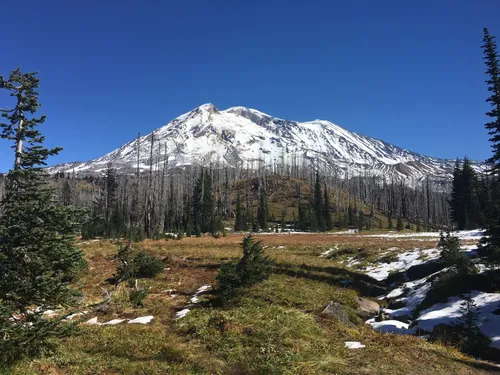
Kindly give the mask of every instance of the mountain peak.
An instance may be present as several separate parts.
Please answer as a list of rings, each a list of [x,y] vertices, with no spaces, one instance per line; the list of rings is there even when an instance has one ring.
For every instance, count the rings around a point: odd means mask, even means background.
[[[91,172],[99,172],[107,163],[112,162],[124,172],[135,171],[138,157],[142,168],[149,166],[152,153],[157,160],[164,160],[164,154],[168,153],[169,167],[175,167],[200,163],[221,162],[225,165],[254,168],[256,162],[268,165],[277,161],[287,165],[306,165],[314,163],[325,167],[341,176],[367,175],[367,173],[385,178],[404,178],[421,180],[431,176],[437,180],[450,180],[455,160],[445,160],[424,156],[375,139],[355,133],[327,121],[321,120],[302,122],[279,119],[254,109],[239,106],[220,111],[211,102],[200,106],[178,117],[168,124],[156,130],[155,142],[148,136],[142,137],[138,148],[135,139],[118,149],[104,156],[85,163],[74,164],[70,167],[63,165],[50,168],[51,173],[62,171]],[[482,165],[478,164],[474,166],[481,170]]]
[[[219,113],[219,110],[211,103],[207,103],[198,107],[195,111],[203,111],[207,112],[211,114],[215,113]]]

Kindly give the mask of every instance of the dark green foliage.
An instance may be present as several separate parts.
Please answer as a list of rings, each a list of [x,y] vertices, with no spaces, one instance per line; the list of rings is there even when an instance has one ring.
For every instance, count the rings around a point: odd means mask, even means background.
[[[281,214],[281,218],[280,222],[281,232],[286,232],[286,223],[285,219],[287,212],[285,205],[282,209]]]
[[[449,232],[445,235],[441,233],[439,242],[438,247],[441,251],[441,258],[449,268],[453,271],[458,273],[462,275],[466,275],[473,274],[477,272],[476,268],[474,264],[471,260],[460,247],[460,242],[458,238],[459,237],[451,236]]]
[[[486,82],[488,86],[488,90],[492,95],[486,100],[493,108],[485,114],[492,120],[484,125],[491,136],[490,140],[493,151],[493,155],[488,161],[491,166],[491,174],[496,177],[500,174],[500,66],[495,39],[485,27],[482,47],[484,52],[484,60],[487,68],[486,73],[488,77]],[[490,265],[495,266],[500,265],[500,194],[498,193],[500,185],[500,181],[496,178],[493,183],[494,188],[490,196],[485,198],[490,208],[487,212],[487,216],[485,225],[486,229],[484,237],[481,240],[479,251],[480,255],[487,260]]]
[[[243,230],[244,225],[243,222],[243,212],[241,199],[239,190],[237,193],[236,206],[235,221],[235,225],[234,227],[235,231],[239,231]]]
[[[186,235],[187,237],[191,237],[192,236],[194,231],[193,224],[191,217],[191,215],[189,215],[187,220],[186,229]]]
[[[454,168],[452,190],[450,201],[451,216],[456,225],[458,230],[469,229],[475,229],[483,225],[483,219],[480,208],[480,204],[479,183],[476,174],[467,158],[465,157],[461,167],[458,159]]]
[[[402,217],[400,215],[397,217],[397,221],[396,230],[398,231],[402,231],[404,229],[404,225]]]
[[[74,279],[85,264],[81,251],[74,247],[74,238],[83,219],[82,214],[71,207],[58,204],[48,183],[48,176],[41,167],[45,166],[48,157],[59,153],[60,148],[47,149],[43,147],[44,136],[37,129],[45,120],[45,116],[38,118],[27,116],[34,113],[39,109],[38,94],[39,80],[34,73],[23,73],[16,68],[7,79],[0,76],[0,89],[7,90],[16,102],[13,109],[0,109],[5,123],[0,123],[2,131],[0,137],[14,142],[14,168],[8,174],[4,199],[1,203],[0,242],[0,368],[26,356],[36,356],[53,348],[53,339],[67,334],[70,327],[57,319],[47,320],[42,316],[43,311],[73,304],[76,293],[67,284]]]
[[[484,335],[478,325],[478,316],[477,307],[470,295],[467,295],[460,308],[461,316],[455,325],[459,329],[458,334],[458,345],[461,351],[474,356],[481,356],[489,346],[491,341],[488,337]]]
[[[326,230],[330,232],[333,228],[333,224],[332,215],[330,210],[331,208],[330,206],[329,195],[326,183],[325,182],[324,191],[324,200],[325,220]]]
[[[133,266],[134,276],[140,278],[151,278],[155,276],[162,271],[165,267],[165,263],[159,259],[151,255],[147,254],[143,252],[141,252],[135,256],[133,260]]]
[[[265,184],[262,184],[259,194],[259,204],[257,214],[257,220],[260,227],[263,231],[267,231],[268,229],[267,202]]]
[[[348,209],[348,226],[350,227],[354,227],[356,223],[356,219],[355,218],[353,209],[351,204],[349,202]]]
[[[318,231],[326,231],[327,229],[325,219],[325,209],[323,199],[323,195],[321,189],[321,185],[319,171],[316,171],[316,179],[314,189],[314,195],[313,202],[316,219],[316,223]]]
[[[192,200],[193,220],[195,228],[199,227],[200,233],[212,232],[213,229],[215,206],[212,188],[212,178],[210,172],[201,170],[200,175],[194,187]],[[196,230],[197,235],[198,237],[198,228]]]
[[[181,226],[181,228],[179,228],[177,235],[177,240],[182,240],[184,237],[184,230]]]
[[[147,297],[148,293],[147,289],[145,288],[141,288],[135,287],[129,294],[129,300],[131,304],[135,307],[142,307],[143,305],[143,300]]]
[[[131,244],[129,241],[124,247],[121,243],[118,250],[117,255],[118,264],[116,273],[109,281],[117,284],[124,281],[129,281],[136,277],[141,278],[148,278],[153,277],[162,271],[165,267],[165,263],[159,259],[151,255],[141,252],[134,256]]]
[[[358,228],[357,228],[360,233],[363,229],[364,223],[364,214],[362,210],[359,210],[358,213],[358,220],[357,225],[358,223]]]
[[[393,230],[393,223],[392,218],[390,212],[388,212],[387,217],[388,224],[388,228],[389,230]]]
[[[245,288],[264,280],[268,278],[274,268],[274,264],[268,257],[264,255],[264,251],[262,247],[261,241],[257,241],[257,243],[251,235],[244,238],[242,245],[243,249],[243,255],[239,262],[226,264],[222,266],[216,279],[217,284],[215,289],[217,297],[223,302],[227,302],[239,294]]]
[[[123,281],[128,280],[134,276],[134,272],[132,250],[131,243],[129,242],[124,246],[120,243],[117,255],[117,259],[119,263],[117,267],[117,272],[113,276],[111,280],[117,284]]]
[[[485,114],[492,120],[484,125],[488,131],[491,137],[490,140],[493,151],[493,156],[487,161],[491,166],[491,171],[495,174],[500,174],[500,66],[495,38],[494,36],[490,35],[488,29],[484,27],[484,37],[482,46],[484,55],[484,60],[487,68],[486,73],[488,77],[487,81],[488,91],[492,94],[486,101],[491,105],[492,109]]]

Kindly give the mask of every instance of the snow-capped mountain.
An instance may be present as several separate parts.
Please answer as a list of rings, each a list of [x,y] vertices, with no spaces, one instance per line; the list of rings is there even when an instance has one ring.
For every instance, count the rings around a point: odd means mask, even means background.
[[[259,163],[272,164],[306,165],[310,163],[318,163],[338,172],[339,176],[373,174],[383,176],[419,180],[431,175],[435,179],[449,179],[455,161],[424,156],[373,138],[349,131],[328,121],[320,120],[305,122],[290,121],[274,117],[253,109],[242,107],[235,107],[220,111],[213,104],[205,104],[176,118],[166,125],[139,139],[135,139],[116,150],[99,158],[86,162],[65,163],[49,168],[49,172],[84,173],[100,172],[110,163],[122,172],[130,172],[136,169],[138,161],[141,169],[149,169],[152,146],[153,163],[161,167],[167,159],[169,168],[201,163],[205,165],[219,163],[224,165],[257,167]],[[480,162],[474,165],[478,169],[484,168]]]

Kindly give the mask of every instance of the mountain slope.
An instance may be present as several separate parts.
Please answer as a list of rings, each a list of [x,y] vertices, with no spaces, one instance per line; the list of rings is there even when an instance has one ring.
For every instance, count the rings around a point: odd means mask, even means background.
[[[207,164],[219,162],[228,165],[255,168],[260,163],[270,164],[307,165],[312,162],[327,166],[338,172],[341,177],[347,175],[352,176],[366,173],[389,177],[419,180],[429,175],[436,179],[450,179],[454,161],[429,157],[414,153],[382,141],[346,130],[328,121],[320,120],[305,122],[288,121],[271,116],[256,110],[243,107],[234,107],[220,112],[213,104],[205,104],[173,120],[168,124],[139,139],[139,155],[137,139],[104,156],[87,162],[60,164],[49,169],[50,173],[63,172],[87,173],[101,171],[110,163],[122,172],[129,172],[136,169],[138,160],[141,169],[149,168],[151,152],[151,144],[153,144],[153,163],[162,166],[168,156],[168,167],[174,167],[199,163]],[[482,170],[482,164],[476,163],[475,167]]]

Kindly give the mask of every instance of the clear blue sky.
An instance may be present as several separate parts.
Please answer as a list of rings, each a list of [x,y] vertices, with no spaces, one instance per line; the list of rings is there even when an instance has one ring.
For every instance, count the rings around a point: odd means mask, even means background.
[[[105,1],[6,0],[2,4],[2,42],[0,46],[0,74],[5,75],[19,65],[26,71],[38,71],[41,79],[40,99],[48,119],[43,128],[48,144],[65,147],[60,156],[51,159],[51,164],[67,161],[84,161],[110,152],[141,133],[145,134],[203,103],[211,102],[221,109],[238,105],[255,108],[279,117],[295,120],[327,119],[344,127],[426,155],[450,158],[467,155],[474,159],[486,159],[491,153],[484,127],[487,95],[480,44],[484,25],[500,38],[500,0],[344,1],[292,1],[264,0]],[[9,169],[14,159],[8,145],[3,140],[0,144],[0,172]],[[0,107],[5,104],[5,96],[0,96]]]

